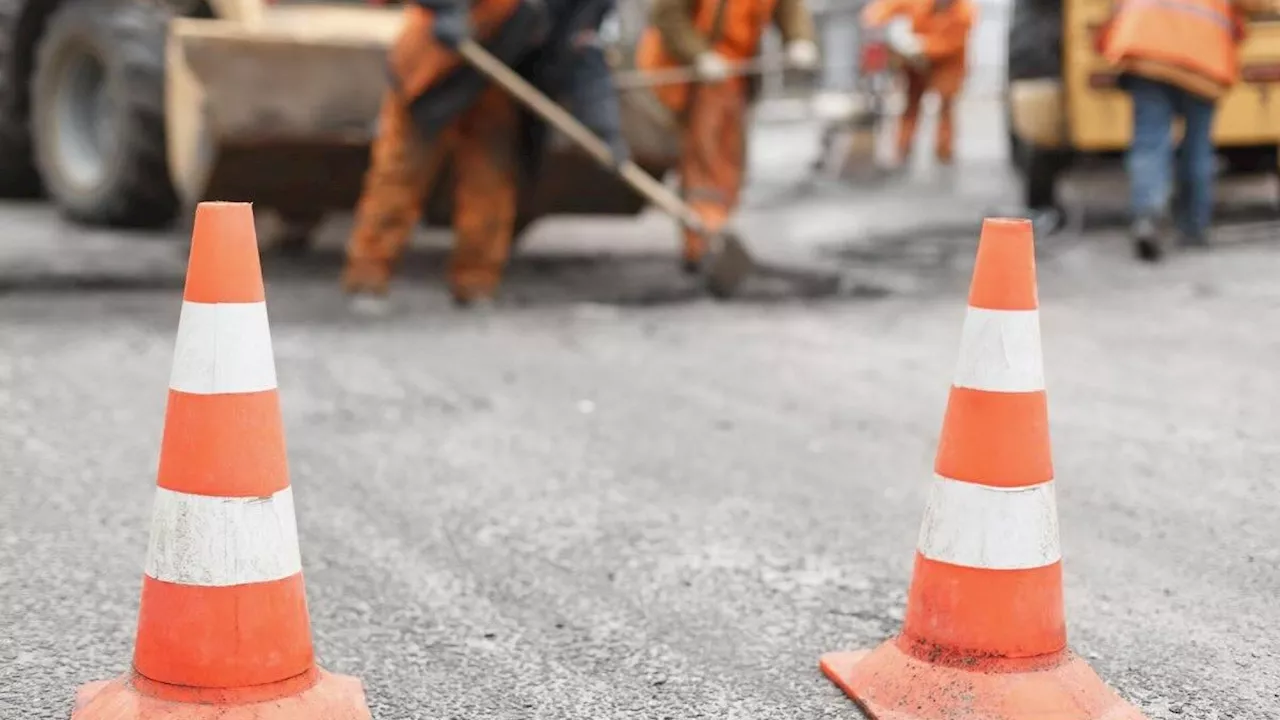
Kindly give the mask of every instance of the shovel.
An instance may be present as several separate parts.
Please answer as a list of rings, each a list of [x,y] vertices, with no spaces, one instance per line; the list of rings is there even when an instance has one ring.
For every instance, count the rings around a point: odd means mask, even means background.
[[[675,84],[696,82],[700,79],[696,70],[690,66],[665,69],[627,72],[615,78],[614,85],[619,90],[645,89]],[[730,65],[726,77],[741,77],[785,70],[787,65],[775,62],[768,62],[762,59],[755,59],[749,61]]]
[[[630,160],[618,165],[609,146],[568,112],[473,40],[464,39],[457,48],[464,60],[578,145],[604,167],[614,172],[638,193],[691,231],[708,238],[711,256],[703,261],[702,270],[707,289],[716,297],[725,298],[735,295],[753,272],[812,287],[814,292],[826,294],[839,292],[843,280],[838,274],[821,272],[811,269],[758,264],[741,239],[729,230],[711,231],[692,208],[667,187]]]

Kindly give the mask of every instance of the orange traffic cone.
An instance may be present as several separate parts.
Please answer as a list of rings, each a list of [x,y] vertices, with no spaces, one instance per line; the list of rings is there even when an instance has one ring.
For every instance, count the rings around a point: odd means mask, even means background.
[[[114,681],[86,684],[77,694],[72,720],[370,720],[359,679],[328,674],[315,666],[263,284],[251,205],[235,203],[202,203],[197,209],[170,384],[132,671]]]
[[[824,654],[821,670],[876,720],[1140,720],[1144,716],[1115,693],[1067,646],[1062,590],[1061,560],[1040,343],[1033,237],[1029,221],[988,219],[983,226],[962,334],[959,363],[946,410],[935,465],[935,476],[920,533],[902,634],[873,650]]]

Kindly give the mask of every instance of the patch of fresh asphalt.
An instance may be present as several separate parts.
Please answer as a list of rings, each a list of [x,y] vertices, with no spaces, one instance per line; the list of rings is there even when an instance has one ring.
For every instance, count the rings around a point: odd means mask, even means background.
[[[329,276],[276,274],[268,292],[316,646],[325,667],[361,677],[378,718],[854,718],[858,712],[816,669],[820,652],[875,644],[897,631],[963,312],[963,267],[918,292],[861,302],[719,304],[695,299],[648,307],[610,305],[618,272],[587,268],[566,290],[562,274],[518,274],[510,291],[525,300],[481,316],[450,310],[434,282],[405,279],[392,316],[373,322],[347,317]],[[1102,240],[1041,265],[1043,322],[1072,645],[1151,718],[1269,719],[1280,715],[1280,544],[1274,519],[1280,508],[1280,415],[1276,414],[1280,254],[1256,244],[1178,257],[1158,269],[1134,265],[1122,243]],[[175,289],[127,293],[22,293],[0,300],[0,718],[65,719],[76,684],[122,672],[129,662],[179,295]]]

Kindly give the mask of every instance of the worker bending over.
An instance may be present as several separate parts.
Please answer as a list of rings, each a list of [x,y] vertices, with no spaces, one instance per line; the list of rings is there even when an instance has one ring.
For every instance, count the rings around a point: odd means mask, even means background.
[[[750,62],[757,57],[763,33],[771,22],[777,25],[783,38],[788,62],[799,69],[812,69],[819,61],[812,18],[803,0],[653,0],[649,26],[641,37],[637,51],[637,67],[647,71],[692,68],[696,82],[658,85],[654,93],[673,112],[680,126],[682,152],[678,170],[683,196],[710,231],[718,231],[738,204],[745,166],[745,114],[754,95],[754,83],[745,76],[733,73],[733,65]],[[706,238],[686,228],[684,235],[683,258],[687,271],[696,271],[707,251]]]
[[[1163,255],[1165,227],[1170,206],[1170,187],[1176,186],[1180,200],[1174,207],[1173,218],[1184,246],[1206,246],[1214,200],[1215,156],[1212,133],[1216,102],[1239,80],[1238,56],[1245,29],[1244,15],[1269,11],[1274,4],[1257,0],[1180,0],[1176,3],[1123,0],[1100,34],[1099,45],[1106,60],[1120,72],[1119,85],[1132,96],[1132,140],[1126,163],[1130,182],[1133,248],[1140,259],[1155,261]],[[1171,183],[1174,154],[1171,133],[1175,116],[1184,120],[1184,132],[1177,158],[1176,183]]]
[[[923,98],[928,90],[935,92],[939,101],[935,148],[936,159],[943,165],[953,161],[954,125],[954,103],[962,87],[967,71],[967,44],[969,33],[976,19],[977,11],[971,0],[874,0],[863,12],[863,25],[884,30],[888,46],[902,60],[906,82],[906,107],[900,120],[896,145],[897,158],[901,166],[906,166],[910,158]]]
[[[614,147],[619,162],[624,156],[617,99],[609,69],[595,35],[613,0],[416,0],[406,3],[404,24],[388,58],[392,84],[384,99],[343,274],[343,287],[358,298],[385,296],[395,262],[400,258],[421,215],[424,203],[446,161],[451,159],[455,178],[453,220],[455,242],[447,279],[453,299],[462,306],[495,296],[509,252],[516,214],[520,173],[537,174],[547,128],[519,107],[503,89],[491,84],[455,52],[460,42],[473,36],[491,53],[552,97],[568,95],[570,110]]]

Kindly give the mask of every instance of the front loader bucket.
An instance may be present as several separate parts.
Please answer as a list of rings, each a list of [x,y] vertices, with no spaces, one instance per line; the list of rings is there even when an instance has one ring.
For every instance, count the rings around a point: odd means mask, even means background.
[[[317,216],[329,210],[350,210],[357,200],[380,101],[387,85],[385,55],[400,25],[400,11],[392,9],[331,6],[268,9],[259,25],[204,19],[174,19],[167,46],[167,134],[170,172],[183,200],[191,205],[202,200],[250,201],[288,215]]]
[[[181,196],[188,205],[204,200],[247,201],[291,219],[317,219],[330,211],[350,211],[358,200],[380,104],[389,83],[385,57],[401,25],[401,8],[315,4],[267,8],[259,22],[247,23],[202,19],[173,20],[167,48],[167,130],[170,171]],[[525,222],[550,214],[631,215],[642,211],[646,203],[611,171],[602,168],[562,136],[552,132],[536,183],[521,185],[519,214]],[[674,165],[678,154],[677,132],[670,125],[671,119],[648,91],[622,93],[622,125],[637,164],[659,177]],[[446,161],[440,181],[425,203],[425,218],[432,225],[448,225],[452,207],[451,169]]]

